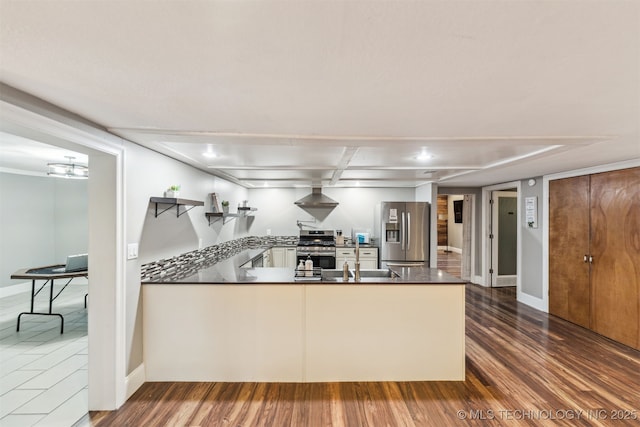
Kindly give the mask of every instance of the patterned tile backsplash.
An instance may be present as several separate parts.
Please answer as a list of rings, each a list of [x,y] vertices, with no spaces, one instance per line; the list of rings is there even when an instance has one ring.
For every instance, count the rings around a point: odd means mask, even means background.
[[[251,236],[225,242],[220,244],[189,252],[169,258],[147,263],[141,266],[141,280],[144,281],[152,280],[167,275],[172,275],[190,272],[195,272],[200,269],[209,267],[220,261],[228,258],[246,249],[254,249],[273,246],[288,246],[297,244],[299,236]]]

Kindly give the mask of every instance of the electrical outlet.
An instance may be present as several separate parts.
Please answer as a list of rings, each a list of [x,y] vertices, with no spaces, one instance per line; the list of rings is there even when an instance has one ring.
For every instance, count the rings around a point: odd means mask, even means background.
[[[132,244],[128,244],[127,251],[127,259],[129,259],[129,260],[138,258],[138,244],[136,243],[130,243]]]

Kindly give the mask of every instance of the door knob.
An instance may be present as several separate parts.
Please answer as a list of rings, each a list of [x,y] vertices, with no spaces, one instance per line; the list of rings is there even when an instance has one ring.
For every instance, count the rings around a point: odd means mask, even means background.
[[[583,258],[583,262],[585,263],[588,262],[588,255],[585,254]]]
[[[589,263],[593,263],[593,256],[589,256]]]

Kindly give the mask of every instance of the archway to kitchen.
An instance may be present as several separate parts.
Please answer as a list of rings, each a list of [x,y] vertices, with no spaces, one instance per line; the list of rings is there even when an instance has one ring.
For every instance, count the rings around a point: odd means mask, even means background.
[[[88,408],[97,409],[115,409],[124,402],[126,395],[126,360],[124,324],[124,273],[122,252],[124,223],[123,182],[124,153],[119,138],[103,133],[80,118],[27,94],[3,85],[1,93],[0,104],[2,110],[1,131],[89,155],[90,178],[88,185],[89,234],[88,253],[89,251],[90,291],[88,310],[88,375],[89,379]]]

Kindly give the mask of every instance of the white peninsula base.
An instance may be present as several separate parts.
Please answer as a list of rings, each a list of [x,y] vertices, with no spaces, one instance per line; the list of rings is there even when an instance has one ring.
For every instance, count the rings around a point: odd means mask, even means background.
[[[465,380],[465,284],[386,285],[379,284],[338,285],[332,284],[198,284],[148,284],[143,286],[144,361],[147,381],[276,382],[393,381]]]

